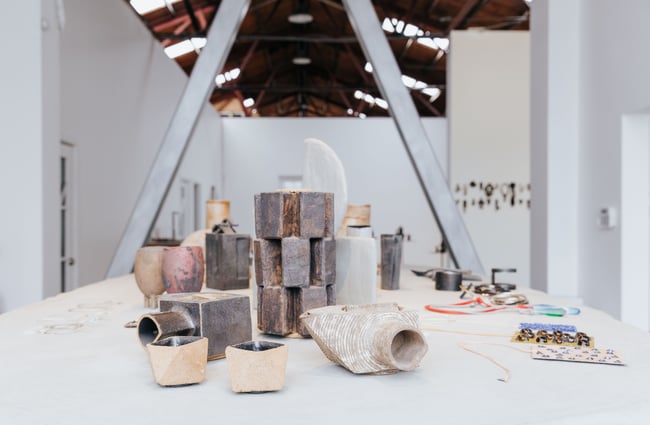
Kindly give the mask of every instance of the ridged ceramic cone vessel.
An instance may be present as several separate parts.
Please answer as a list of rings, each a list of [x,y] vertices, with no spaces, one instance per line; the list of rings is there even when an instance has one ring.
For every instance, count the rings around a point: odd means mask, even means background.
[[[174,336],[146,345],[152,370],[156,382],[162,386],[173,386],[194,384],[202,382],[205,378],[205,371],[207,362],[208,342],[207,338],[192,336]]]
[[[412,370],[418,367],[428,348],[425,338],[418,328],[418,315],[416,311],[405,310],[396,304],[371,304],[369,305],[343,305],[323,307],[307,311],[300,317],[312,336],[328,359],[344,367],[354,374],[384,374]]]
[[[136,282],[140,290],[144,295],[144,306],[153,309],[158,309],[158,298],[166,290],[162,278],[162,258],[165,247],[159,246],[151,246],[138,249],[136,253],[134,268],[134,273]]]

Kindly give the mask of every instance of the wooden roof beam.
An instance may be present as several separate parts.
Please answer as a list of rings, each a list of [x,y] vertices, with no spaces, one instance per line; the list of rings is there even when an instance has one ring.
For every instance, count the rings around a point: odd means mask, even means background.
[[[463,26],[465,22],[479,10],[488,0],[466,0],[463,5],[459,12],[455,15],[449,24],[446,32],[447,34],[454,30]]]
[[[189,17],[184,17],[184,21],[174,29],[173,34],[175,35],[179,35],[183,33],[191,24]],[[171,38],[167,38],[163,40],[162,39],[161,43],[163,47],[167,47],[167,46],[171,45],[173,40]]]
[[[176,18],[171,19],[163,23],[156,25],[152,27],[152,31],[155,33],[168,31],[169,29],[174,28],[184,22],[184,21],[190,17],[188,15],[184,15]],[[196,9],[196,12],[200,12],[206,14],[214,11],[215,7],[211,5]]]

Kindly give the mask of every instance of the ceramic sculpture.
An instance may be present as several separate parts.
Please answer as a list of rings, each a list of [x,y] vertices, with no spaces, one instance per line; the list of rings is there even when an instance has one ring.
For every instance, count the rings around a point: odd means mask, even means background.
[[[224,293],[183,293],[164,295],[160,297],[160,313],[146,314],[141,317],[137,325],[140,342],[145,345],[156,342],[161,339],[173,336],[200,336],[208,338],[208,360],[224,358],[226,346],[249,341],[252,335],[250,308],[250,300],[247,296]]]
[[[223,290],[244,289],[249,287],[249,270],[250,236],[236,233],[233,224],[226,218],[224,221],[214,226],[215,231],[206,235],[206,286],[214,289]]]
[[[395,304],[374,304],[370,305],[347,305],[329,306],[311,310],[301,315],[302,321],[327,358],[356,374],[382,374],[414,370],[419,364],[428,348],[425,338],[418,328],[418,314],[414,311],[407,311]]]
[[[304,140],[305,151],[302,178],[303,188],[321,192],[332,192],[336,201],[334,207],[333,215],[334,225],[334,229],[339,228],[346,210],[348,199],[347,183],[343,166],[340,160],[333,149],[321,140],[313,138],[308,138]]]
[[[340,227],[338,228],[337,237],[345,236],[347,232],[347,227],[352,226],[370,226],[371,205],[367,204],[362,205],[348,205]]]
[[[215,226],[221,224],[225,220],[230,219],[230,202],[227,200],[207,200],[206,203],[206,226],[205,226],[208,231],[213,231]]]
[[[168,293],[181,293],[198,292],[202,289],[204,274],[204,263],[203,250],[198,246],[183,246],[179,247],[169,247],[165,249],[162,259],[162,276],[164,285]]]
[[[284,387],[285,373],[288,356],[288,347],[283,344],[267,341],[250,341],[225,348],[231,382],[232,391],[237,393],[279,391]]]
[[[166,290],[162,278],[162,258],[165,247],[159,246],[149,246],[140,248],[136,253],[134,268],[134,274],[136,282],[140,290],[144,295],[144,307],[154,309],[158,309],[158,297]]]
[[[382,234],[380,238],[381,248],[381,288],[385,290],[395,290],[399,289],[399,283],[401,268],[403,240],[403,232],[401,228],[394,234]]]
[[[160,386],[173,386],[194,384],[202,382],[205,378],[205,372],[207,360],[208,342],[207,338],[191,336],[172,336],[147,345],[150,363],[155,380]]]
[[[347,236],[336,238],[336,291],[338,304],[371,304],[376,302],[377,274],[377,260],[376,243],[372,235],[372,229],[367,226],[353,226],[347,228]]]
[[[333,238],[333,195],[329,193],[306,191],[275,191],[255,195],[255,222],[257,239],[254,243],[255,269],[257,288],[257,306],[258,328],[265,333],[284,336],[294,334],[308,337],[309,333],[300,322],[299,315],[308,309],[335,304],[335,242]]]

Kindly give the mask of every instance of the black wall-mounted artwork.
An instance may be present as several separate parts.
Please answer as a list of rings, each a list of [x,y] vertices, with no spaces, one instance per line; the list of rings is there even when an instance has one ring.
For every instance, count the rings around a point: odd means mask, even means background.
[[[455,200],[462,212],[466,212],[470,208],[484,209],[485,210],[492,209],[496,211],[511,208],[525,208],[530,209],[531,183],[505,182],[487,182],[474,180],[464,183],[457,183],[453,188]]]

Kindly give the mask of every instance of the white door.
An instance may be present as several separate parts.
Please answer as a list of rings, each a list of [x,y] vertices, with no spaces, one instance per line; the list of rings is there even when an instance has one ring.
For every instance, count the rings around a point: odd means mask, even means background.
[[[77,268],[75,251],[76,247],[75,238],[76,234],[75,229],[75,178],[74,180],[76,166],[74,145],[63,141],[61,145],[60,166],[61,170],[60,177],[60,217],[61,235],[60,258],[61,288],[61,293],[74,289],[78,287],[77,274]]]
[[[194,226],[195,224],[195,213],[194,190],[194,183],[185,179],[181,179],[180,186],[180,203],[181,211],[179,233],[182,240],[195,230]]]

